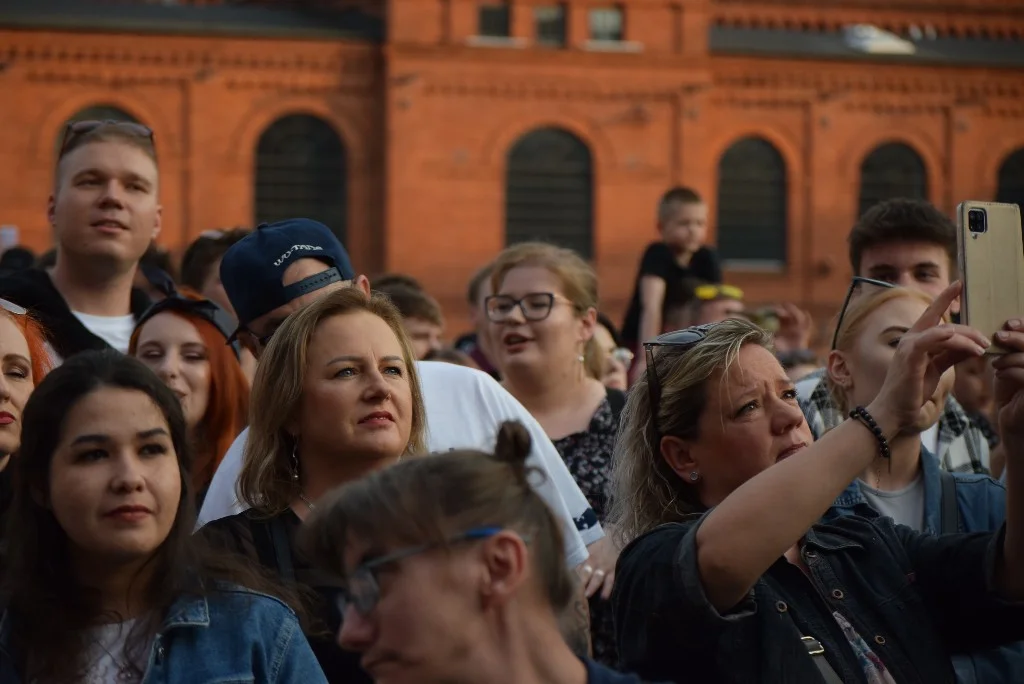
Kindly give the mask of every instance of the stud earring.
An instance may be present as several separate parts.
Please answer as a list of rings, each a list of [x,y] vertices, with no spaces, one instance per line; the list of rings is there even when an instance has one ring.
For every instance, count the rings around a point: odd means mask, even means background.
[[[692,471],[689,475],[689,479],[693,482],[697,482],[700,478],[700,474],[696,471]]]

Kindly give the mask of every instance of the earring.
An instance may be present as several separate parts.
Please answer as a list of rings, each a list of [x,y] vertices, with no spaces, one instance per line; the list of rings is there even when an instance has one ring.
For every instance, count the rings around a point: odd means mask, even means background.
[[[298,443],[298,439],[296,439],[294,443],[291,457],[292,465],[292,473],[291,478],[293,482],[299,482],[299,463],[297,451]]]
[[[581,354],[581,355],[578,356],[578,359],[581,364],[585,362],[585,356]]]
[[[691,471],[689,475],[689,479],[693,482],[697,482],[700,478],[700,476],[699,472],[695,471]]]

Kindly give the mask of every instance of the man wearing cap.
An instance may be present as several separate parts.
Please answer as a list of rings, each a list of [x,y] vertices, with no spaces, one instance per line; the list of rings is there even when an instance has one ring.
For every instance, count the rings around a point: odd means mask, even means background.
[[[356,274],[342,245],[325,225],[306,219],[294,219],[259,227],[228,250],[221,260],[221,280],[239,320],[236,338],[258,358],[270,338],[286,318],[334,289],[354,286],[369,294],[370,284],[366,276]],[[601,541],[604,535],[596,516],[546,434],[533,417],[491,377],[479,371],[447,363],[417,362],[416,367],[427,412],[428,451],[434,452],[465,448],[491,450],[499,424],[507,420],[518,420],[529,429],[534,446],[530,464],[542,470],[546,476],[535,485],[538,492],[564,524],[567,562],[574,568],[588,559],[587,545]],[[213,478],[199,517],[199,526],[244,510],[234,493],[247,437],[247,430],[235,440]]]

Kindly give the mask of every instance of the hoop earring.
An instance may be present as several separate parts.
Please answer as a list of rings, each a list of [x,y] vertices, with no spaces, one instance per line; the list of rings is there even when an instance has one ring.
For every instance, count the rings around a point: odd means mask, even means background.
[[[693,482],[697,482],[700,478],[700,474],[696,471],[692,471],[689,475],[689,479]]]
[[[299,480],[299,463],[297,450],[298,446],[298,439],[296,439],[294,443],[291,458],[292,472],[291,477],[292,481],[297,483]]]

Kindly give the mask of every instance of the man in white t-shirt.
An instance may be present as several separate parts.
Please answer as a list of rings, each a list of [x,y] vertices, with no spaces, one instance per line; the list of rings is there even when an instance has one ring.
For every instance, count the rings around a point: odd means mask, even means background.
[[[353,271],[346,251],[326,226],[307,219],[297,219],[261,226],[229,249],[221,261],[221,281],[239,320],[238,340],[258,358],[270,337],[289,315],[335,289],[352,286],[369,292],[369,280]],[[592,510],[545,433],[528,412],[496,382],[484,373],[452,364],[421,362],[417,364],[427,415],[428,447],[432,452],[461,448],[492,449],[499,424],[506,419],[523,421],[533,437],[534,445],[530,463],[542,473],[535,488],[563,522],[568,563],[576,567],[588,558],[586,546],[600,540],[604,535]],[[201,525],[243,510],[234,491],[248,433],[243,432],[225,455],[208,490],[199,517]]]
[[[135,321],[150,303],[146,294],[131,287],[141,257],[161,229],[161,207],[158,201],[159,179],[152,132],[137,123],[95,122],[70,123],[65,130],[56,168],[54,189],[49,201],[48,214],[57,246],[56,264],[47,272],[31,269],[0,279],[0,296],[29,309],[45,327],[55,362],[83,350],[111,347],[126,353]]]

